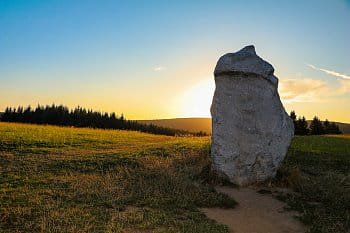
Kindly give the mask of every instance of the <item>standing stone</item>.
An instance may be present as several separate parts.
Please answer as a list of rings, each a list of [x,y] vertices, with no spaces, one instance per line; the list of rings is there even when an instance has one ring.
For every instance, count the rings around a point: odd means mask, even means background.
[[[217,174],[225,177],[235,184],[242,186],[266,180],[267,178],[274,177],[286,154],[294,134],[294,127],[292,121],[286,112],[280,100],[277,89],[278,85],[278,80],[274,75],[274,69],[271,64],[265,61],[256,54],[254,46],[248,46],[235,53],[229,53],[221,57],[218,61],[214,72],[216,87],[211,108],[212,122],[212,168]]]

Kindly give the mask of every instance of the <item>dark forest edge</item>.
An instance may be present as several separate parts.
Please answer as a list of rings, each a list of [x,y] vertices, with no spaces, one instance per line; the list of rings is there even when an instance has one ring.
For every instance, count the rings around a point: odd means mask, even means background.
[[[206,132],[191,132],[184,130],[174,129],[165,127],[157,126],[153,124],[145,124],[132,120],[126,120],[123,114],[119,116],[114,113],[115,112],[110,113],[94,111],[90,109],[83,108],[79,106],[70,110],[67,106],[53,104],[44,106],[39,105],[34,109],[29,106],[25,108],[21,106],[17,107],[18,108],[7,107],[4,113],[0,114],[0,121],[7,122],[29,123],[36,124],[44,124],[62,126],[85,127],[89,128],[112,129],[130,130],[161,135],[174,136],[207,136]]]
[[[337,126],[335,122],[329,122],[327,118],[323,123],[319,118],[320,117],[314,116],[314,117],[309,125],[308,123],[304,116],[300,117],[299,115],[298,119],[295,111],[291,111],[290,116],[294,123],[295,135],[312,135],[333,134],[342,134],[341,130],[340,130],[338,124]]]

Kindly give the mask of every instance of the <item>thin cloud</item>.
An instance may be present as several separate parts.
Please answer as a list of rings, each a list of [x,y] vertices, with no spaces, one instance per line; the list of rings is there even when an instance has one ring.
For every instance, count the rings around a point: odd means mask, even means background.
[[[320,80],[310,79],[281,79],[279,89],[281,97],[285,103],[306,102],[316,102],[325,101],[330,98],[335,97],[341,96],[350,92],[350,81],[343,79],[339,80],[337,88],[330,86],[328,82]]]
[[[348,75],[342,74],[335,71],[325,69],[321,68],[319,68],[311,64],[307,64],[307,66],[315,70],[318,70],[333,76],[339,77],[341,78],[350,80],[350,76]]]
[[[162,71],[167,69],[168,68],[161,66],[157,66],[159,67],[154,67],[153,70],[157,72]]]
[[[281,97],[286,103],[301,102],[314,102],[319,100],[319,96],[329,96],[330,93],[332,93],[325,81],[309,79],[281,79],[280,84],[279,90],[280,90]]]

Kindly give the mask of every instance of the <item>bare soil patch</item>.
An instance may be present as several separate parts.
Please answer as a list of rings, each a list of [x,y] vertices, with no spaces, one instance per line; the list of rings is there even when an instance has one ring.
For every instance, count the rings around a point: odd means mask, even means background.
[[[234,209],[212,208],[202,208],[201,210],[211,219],[213,219],[219,223],[227,225],[231,232],[238,233],[301,233],[306,232],[306,227],[295,217],[299,215],[296,211],[285,210],[286,204],[278,200],[268,191],[258,192],[262,188],[252,187],[244,188],[216,187],[217,191],[228,195],[235,199],[239,204]]]

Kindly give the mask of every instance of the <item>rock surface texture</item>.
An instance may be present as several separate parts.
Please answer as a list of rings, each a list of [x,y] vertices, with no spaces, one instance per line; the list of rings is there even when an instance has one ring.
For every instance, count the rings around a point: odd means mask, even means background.
[[[229,53],[221,57],[218,61],[214,72],[216,87],[211,108],[212,122],[212,169],[218,174],[228,179],[233,183],[242,186],[266,180],[267,178],[274,177],[277,171],[285,157],[294,134],[294,127],[292,121],[286,112],[280,100],[277,89],[278,85],[278,80],[274,75],[274,69],[271,64],[265,61],[256,54],[254,46],[248,46],[235,53]]]

